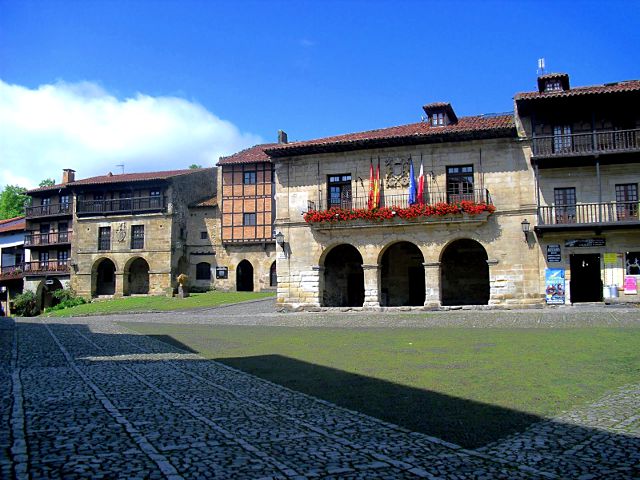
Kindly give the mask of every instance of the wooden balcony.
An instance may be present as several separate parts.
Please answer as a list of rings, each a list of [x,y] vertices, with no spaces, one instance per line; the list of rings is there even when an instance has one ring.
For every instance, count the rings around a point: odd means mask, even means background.
[[[77,202],[76,215],[81,216],[112,215],[122,215],[142,213],[167,212],[167,200],[166,196],[146,196],[144,197],[138,197],[102,200],[81,200]]]
[[[640,228],[639,201],[632,202],[588,203],[584,204],[543,206],[538,206],[538,223],[535,230],[541,232],[555,230],[606,229],[629,228]]]
[[[24,263],[14,265],[10,266],[4,266],[0,268],[0,280],[8,280],[19,279],[23,277],[24,267]]]
[[[24,262],[24,275],[61,274],[65,274],[69,273],[69,260],[50,260],[48,261],[42,261]]]
[[[25,214],[26,218],[31,219],[41,217],[45,217],[64,216],[71,215],[73,210],[73,203],[61,203],[59,204],[54,204],[35,206],[25,207]]]
[[[29,233],[25,235],[25,247],[31,247],[70,244],[71,243],[72,235],[72,231],[62,231],[64,232],[41,233]]]
[[[532,158],[539,158],[575,157],[621,153],[640,152],[640,128],[630,130],[614,130],[536,137],[532,139]]]

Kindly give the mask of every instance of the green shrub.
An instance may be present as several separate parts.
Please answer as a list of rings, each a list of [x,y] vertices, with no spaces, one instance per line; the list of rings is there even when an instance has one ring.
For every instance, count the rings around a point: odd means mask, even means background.
[[[14,299],[14,308],[17,316],[28,317],[36,316],[40,313],[37,305],[36,296],[32,291],[25,291],[24,293],[17,295]]]
[[[46,308],[44,312],[49,312],[63,309],[68,308],[87,303],[86,299],[80,296],[77,296],[75,292],[71,289],[59,289],[52,293],[53,297],[57,299],[59,303],[52,307]]]

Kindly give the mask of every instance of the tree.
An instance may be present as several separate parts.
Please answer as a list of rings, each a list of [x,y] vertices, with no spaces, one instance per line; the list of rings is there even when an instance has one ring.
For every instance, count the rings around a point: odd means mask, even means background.
[[[189,167],[189,169],[198,169],[202,168],[202,165],[196,164],[191,164]]]
[[[25,203],[30,199],[26,194],[25,196],[26,189],[16,185],[7,185],[0,193],[0,219],[6,219],[24,215],[24,211]]]
[[[55,180],[50,178],[45,178],[47,179],[43,179],[39,184],[39,187],[43,187],[56,185],[55,184]]]

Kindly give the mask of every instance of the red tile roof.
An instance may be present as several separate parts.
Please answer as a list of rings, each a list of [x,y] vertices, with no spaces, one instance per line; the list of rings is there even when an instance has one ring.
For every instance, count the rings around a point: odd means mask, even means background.
[[[24,216],[21,216],[8,219],[0,220],[0,233],[4,233],[16,231],[21,231],[25,230],[26,226],[25,218]]]
[[[212,196],[201,200],[190,205],[190,207],[215,207],[218,205],[216,196]]]
[[[220,158],[218,165],[252,163],[271,162],[271,158],[265,153],[265,149],[280,145],[276,143],[270,143],[268,144],[259,144],[236,153],[230,156]]]
[[[53,190],[64,187],[71,187],[89,185],[137,182],[153,180],[166,180],[171,178],[204,170],[213,170],[213,167],[205,169],[187,169],[167,171],[149,172],[121,174],[114,174],[91,177],[74,181],[67,184],[61,184],[48,187],[43,187],[30,190],[27,192],[28,194],[40,192],[48,190]]]
[[[516,136],[513,114],[500,114],[463,117],[456,123],[445,126],[431,126],[428,121],[368,131],[304,141],[276,145],[265,149],[266,153],[273,157],[277,157],[325,151],[340,151],[407,144],[431,143],[437,141],[449,141],[479,138],[492,138]]]
[[[586,95],[615,93],[640,91],[640,80],[629,80],[600,85],[576,87],[563,91],[535,92],[522,92],[515,95],[515,100],[520,101],[536,99],[549,98],[572,97]]]

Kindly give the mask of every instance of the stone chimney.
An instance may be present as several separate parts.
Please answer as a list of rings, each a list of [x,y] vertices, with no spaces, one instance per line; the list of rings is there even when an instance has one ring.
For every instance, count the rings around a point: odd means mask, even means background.
[[[71,169],[63,169],[62,180],[62,184],[66,184],[71,183],[75,181],[75,170]]]
[[[288,142],[288,137],[286,132],[282,130],[278,130],[278,144],[287,144]]]

